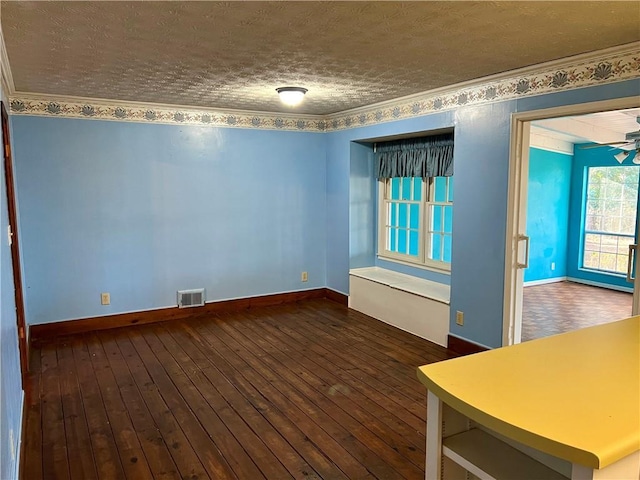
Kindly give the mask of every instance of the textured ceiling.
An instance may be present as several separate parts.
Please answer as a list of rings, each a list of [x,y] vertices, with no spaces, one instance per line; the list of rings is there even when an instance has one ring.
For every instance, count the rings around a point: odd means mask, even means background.
[[[640,2],[457,2],[249,2],[56,2],[2,1],[0,18],[16,91],[229,109],[281,112],[293,111],[280,104],[274,88],[294,84],[310,89],[303,104],[294,112],[324,115],[391,99],[547,61],[640,40]]]

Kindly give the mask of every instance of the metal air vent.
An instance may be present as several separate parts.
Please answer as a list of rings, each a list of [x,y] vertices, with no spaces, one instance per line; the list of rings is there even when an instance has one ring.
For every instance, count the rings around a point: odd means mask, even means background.
[[[203,306],[205,302],[205,288],[200,289],[184,290],[177,292],[177,300],[179,308],[186,308],[190,307]]]

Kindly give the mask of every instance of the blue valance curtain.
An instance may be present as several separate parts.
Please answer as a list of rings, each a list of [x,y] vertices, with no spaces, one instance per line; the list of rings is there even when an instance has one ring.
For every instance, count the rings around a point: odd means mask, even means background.
[[[426,137],[412,138],[386,142],[376,144],[376,151],[375,155],[377,178],[381,179],[397,177],[422,177],[453,176],[453,149],[454,145],[453,134],[444,134]]]

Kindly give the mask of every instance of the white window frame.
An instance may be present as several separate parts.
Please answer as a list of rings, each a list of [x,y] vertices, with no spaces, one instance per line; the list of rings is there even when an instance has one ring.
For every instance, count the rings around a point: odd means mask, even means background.
[[[420,204],[418,232],[418,256],[395,252],[387,250],[387,215],[388,203],[392,201],[397,204],[398,200],[391,200],[386,196],[391,183],[389,178],[378,180],[378,221],[377,252],[378,258],[385,260],[443,273],[450,273],[452,263],[428,258],[427,253],[430,249],[430,224],[430,210],[432,205],[453,205],[453,201],[435,202],[435,177],[430,177],[422,181],[421,201],[409,200],[400,200],[399,203]],[[449,189],[448,183],[445,199],[448,197]],[[412,192],[414,187],[412,182]]]

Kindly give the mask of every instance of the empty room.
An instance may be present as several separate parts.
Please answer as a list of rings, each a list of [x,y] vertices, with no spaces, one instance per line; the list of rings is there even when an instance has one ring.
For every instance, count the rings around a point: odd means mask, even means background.
[[[637,364],[640,299],[637,214],[640,155],[640,14],[637,2],[101,1],[0,1],[0,46],[3,158],[0,200],[0,479],[270,479],[637,478],[640,465],[639,373]],[[615,288],[609,307],[588,293],[573,302],[528,293],[568,281]],[[568,129],[566,119],[597,119],[578,132]],[[571,322],[570,333],[555,327]]]

